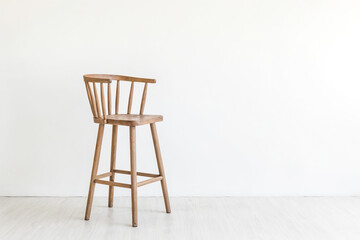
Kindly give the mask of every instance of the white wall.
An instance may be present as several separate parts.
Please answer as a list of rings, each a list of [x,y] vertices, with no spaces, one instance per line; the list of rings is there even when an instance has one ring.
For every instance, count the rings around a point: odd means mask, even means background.
[[[168,179],[169,191],[172,196],[193,195],[360,195],[360,189],[360,56],[360,2],[355,0],[312,0],[302,1],[200,0],[170,1],[162,0],[108,1],[2,0],[0,4],[0,134],[0,195],[44,195],[79,196],[87,193],[97,129],[92,121],[82,77],[86,73],[109,73],[156,78],[158,83],[149,87],[147,113],[163,114],[165,121],[157,125]],[[138,128],[138,169],[145,171],[157,170],[148,126]],[[128,168],[128,129],[121,127],[118,167]],[[107,127],[105,136],[101,171],[108,171],[111,129]],[[141,189],[140,194],[146,195],[161,194],[159,183]],[[96,191],[98,195],[107,195],[107,187],[98,185]],[[129,194],[128,190],[118,189],[115,194]]]

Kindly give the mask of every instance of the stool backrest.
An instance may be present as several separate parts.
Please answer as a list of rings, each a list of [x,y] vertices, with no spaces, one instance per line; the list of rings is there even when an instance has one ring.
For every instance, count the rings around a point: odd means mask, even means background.
[[[84,76],[84,80],[89,101],[92,113],[93,113],[94,119],[106,119],[106,116],[112,114],[112,108],[111,85],[112,81],[116,81],[115,111],[114,112],[115,114],[119,114],[119,107],[120,85],[120,81],[130,81],[131,85],[129,94],[128,103],[127,114],[131,114],[131,111],[133,99],[134,83],[144,83],[144,85],[139,115],[143,115],[145,105],[147,90],[147,83],[156,83],[156,80],[154,79],[139,78],[126,76],[117,75],[101,74],[88,74]],[[99,85],[100,95],[98,93],[98,89],[97,85]],[[106,94],[104,88],[107,88]],[[99,106],[101,101],[101,107]]]

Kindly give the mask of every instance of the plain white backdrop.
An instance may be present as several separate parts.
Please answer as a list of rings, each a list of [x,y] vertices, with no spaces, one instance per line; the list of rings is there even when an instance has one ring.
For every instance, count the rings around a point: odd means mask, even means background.
[[[179,196],[360,195],[360,2],[355,0],[309,0],[305,1],[287,0],[260,1],[242,0],[127,1],[51,0],[2,0],[0,4],[0,196],[83,196],[87,194],[97,130],[97,125],[93,124],[82,76],[87,73],[107,73],[156,78],[159,83],[149,86],[145,113],[164,115],[164,122],[157,124],[170,195]],[[137,149],[138,169],[144,171],[156,171],[155,160],[149,126],[144,126],[137,129]],[[128,128],[120,127],[117,168],[129,169]],[[111,127],[106,127],[99,171],[108,171]],[[160,184],[153,184],[139,189],[139,195],[161,195]],[[95,195],[106,195],[109,188],[97,184]],[[115,195],[129,194],[129,190],[116,188]]]

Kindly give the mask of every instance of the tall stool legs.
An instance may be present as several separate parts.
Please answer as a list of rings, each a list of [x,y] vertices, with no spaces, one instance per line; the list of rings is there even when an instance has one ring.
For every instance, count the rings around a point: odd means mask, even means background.
[[[158,137],[155,123],[151,123],[150,125],[153,141],[155,152],[156,155],[158,168],[160,176],[162,176],[161,184],[162,188],[163,194],[166,210],[167,213],[171,213],[170,203],[167,189],[167,185],[165,175],[162,159],[160,149]]]
[[[137,227],[137,180],[136,159],[136,128],[132,126],[130,128],[130,162],[131,168],[130,166],[131,176],[131,190],[132,210],[132,223],[133,227]]]
[[[85,216],[85,220],[89,220],[90,216],[94,193],[95,183],[97,183],[109,185],[109,191],[108,206],[113,207],[114,186],[129,188],[131,189],[132,217],[132,226],[137,228],[138,222],[137,195],[137,188],[156,181],[161,181],[163,196],[167,213],[171,212],[169,199],[163,163],[160,150],[158,137],[155,123],[151,123],[150,125],[152,136],[157,162],[159,174],[154,174],[137,172],[136,165],[136,126],[129,126],[130,134],[130,171],[119,170],[115,169],[118,128],[118,125],[113,125],[112,134],[111,159],[110,172],[97,175],[98,168],[104,129],[104,124],[99,124],[97,140],[95,150],[88,197]],[[114,180],[115,173],[131,174],[131,184],[116,183]],[[137,180],[137,175],[150,177],[152,178],[138,183]],[[105,177],[110,177],[110,181],[98,180]]]
[[[90,183],[88,196],[86,210],[85,216],[85,220],[89,220],[90,216],[93,199],[94,192],[95,186],[95,178],[97,174],[101,149],[102,142],[104,130],[104,124],[99,124],[98,133],[95,151],[94,156],[92,171]]]
[[[110,177],[110,182],[114,182],[115,177],[115,173],[114,171],[116,163],[116,157],[117,143],[118,127],[117,125],[113,125],[112,131],[112,135],[111,154],[111,158],[110,171],[112,174]],[[114,186],[109,186],[109,194],[108,203],[108,207],[113,207],[114,190]]]

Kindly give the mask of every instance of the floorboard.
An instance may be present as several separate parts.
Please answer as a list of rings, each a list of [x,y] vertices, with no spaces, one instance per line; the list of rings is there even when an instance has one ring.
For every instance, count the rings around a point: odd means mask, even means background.
[[[152,240],[203,239],[207,240],[216,239],[277,240],[332,240],[360,239],[360,198],[356,197],[211,197],[185,197],[171,198],[172,214],[166,214],[162,197],[145,197],[139,198],[139,227],[135,228],[131,227],[131,205],[130,198],[126,197],[114,198],[114,208],[107,208],[107,198],[95,198],[93,205],[90,221],[83,221],[86,202],[86,198],[74,197],[67,198],[53,197],[0,197],[0,239],[10,240],[15,239],[53,239],[111,239]]]

